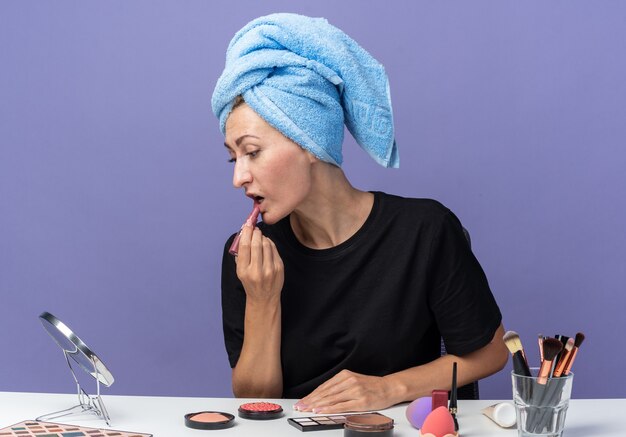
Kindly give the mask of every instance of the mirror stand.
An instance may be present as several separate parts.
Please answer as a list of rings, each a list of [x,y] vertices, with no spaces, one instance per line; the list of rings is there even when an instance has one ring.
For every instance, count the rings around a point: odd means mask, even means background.
[[[96,388],[96,395],[89,395],[82,387],[72,367],[68,351],[63,349],[64,356],[77,387],[78,405],[62,410],[51,413],[45,414],[36,418],[37,421],[44,421],[56,419],[56,418],[87,413],[92,413],[104,420],[107,425],[110,426],[110,417],[100,394],[100,382],[98,368],[93,357],[91,359],[95,370]]]

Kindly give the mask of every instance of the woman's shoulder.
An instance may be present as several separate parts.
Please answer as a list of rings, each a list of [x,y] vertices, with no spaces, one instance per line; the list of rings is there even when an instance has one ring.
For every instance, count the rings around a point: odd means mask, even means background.
[[[414,198],[398,196],[380,192],[375,194],[380,197],[380,205],[381,217],[387,217],[387,220],[395,226],[399,225],[403,228],[409,227],[420,232],[425,232],[433,235],[462,235],[458,232],[466,233],[461,222],[454,212],[437,200],[428,198]],[[463,238],[468,238],[467,234]]]
[[[373,192],[379,198],[382,209],[387,213],[394,213],[407,214],[415,217],[417,216],[425,219],[438,220],[450,214],[451,210],[437,200],[429,198],[419,198],[407,197],[381,192]]]

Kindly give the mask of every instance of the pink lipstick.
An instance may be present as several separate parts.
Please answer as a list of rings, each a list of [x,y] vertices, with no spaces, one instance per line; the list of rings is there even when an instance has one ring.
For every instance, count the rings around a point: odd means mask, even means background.
[[[254,228],[258,219],[258,215],[260,214],[260,205],[255,200],[253,209],[233,241],[229,249],[229,253],[234,256],[238,256],[239,239],[240,241],[241,232],[246,225],[250,226]]]

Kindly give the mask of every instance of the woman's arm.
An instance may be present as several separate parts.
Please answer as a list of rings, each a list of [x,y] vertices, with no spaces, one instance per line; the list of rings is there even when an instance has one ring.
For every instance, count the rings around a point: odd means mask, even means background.
[[[430,395],[433,389],[451,390],[452,362],[458,362],[458,385],[463,385],[495,373],[504,367],[508,359],[508,351],[503,341],[504,329],[501,324],[491,342],[482,348],[464,356],[445,355],[427,364],[411,368],[382,377],[368,376],[344,370],[321,385],[309,395],[298,402],[295,406],[299,411],[311,411],[326,414],[351,411],[366,411],[386,408],[401,402],[414,400],[420,397]]]
[[[284,281],[284,266],[273,242],[262,235],[261,231],[245,225],[241,233],[237,263],[237,275],[243,284],[246,294],[246,300],[244,324],[244,339],[240,355],[232,374],[233,391],[236,397],[281,398],[283,389],[280,353],[281,343],[281,308],[280,297]]]

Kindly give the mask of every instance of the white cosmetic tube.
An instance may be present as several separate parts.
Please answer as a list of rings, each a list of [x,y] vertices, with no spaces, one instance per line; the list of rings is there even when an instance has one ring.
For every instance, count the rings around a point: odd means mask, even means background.
[[[515,407],[511,403],[503,402],[489,406],[483,409],[482,413],[493,421],[499,426],[504,428],[508,428],[513,427],[516,423],[516,416]]]

